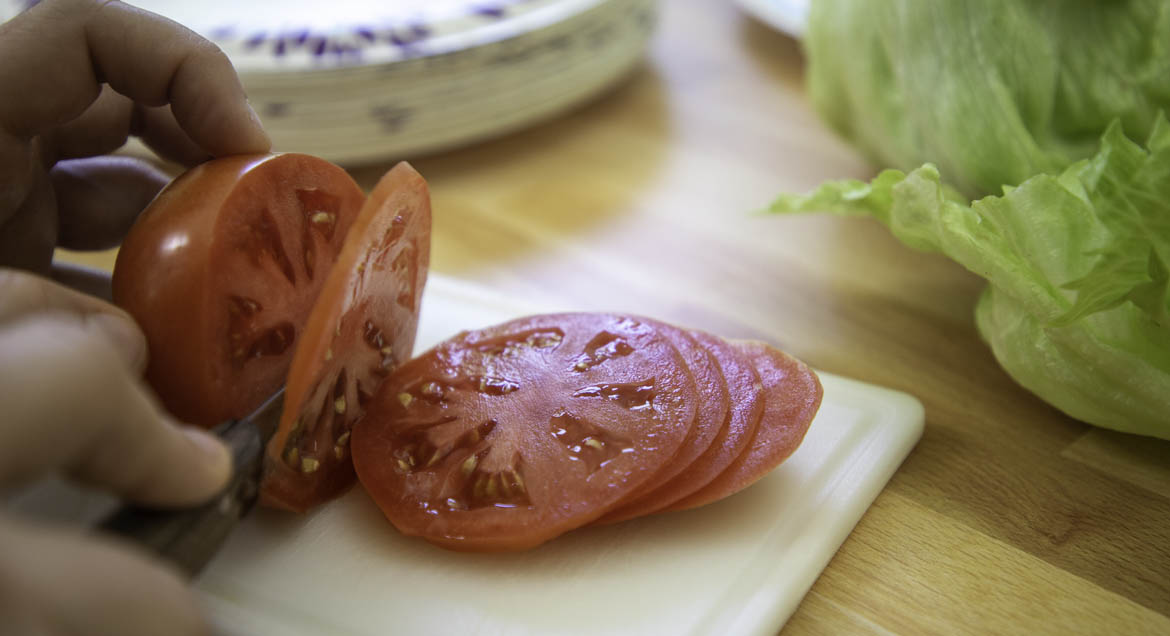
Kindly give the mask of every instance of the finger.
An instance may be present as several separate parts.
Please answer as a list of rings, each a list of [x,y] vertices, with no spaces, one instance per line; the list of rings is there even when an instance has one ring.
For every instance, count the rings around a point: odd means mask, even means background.
[[[194,594],[175,572],[126,546],[102,537],[84,535],[53,528],[0,519],[0,608],[4,606],[8,627],[26,628],[15,633],[151,636],[161,634],[192,636],[209,634],[210,629]]]
[[[129,136],[134,107],[134,102],[107,86],[102,88],[99,97],[79,116],[45,133],[48,159],[45,163],[50,164],[58,160],[97,156],[112,152],[123,146]]]
[[[6,404],[6,422],[0,432],[0,483],[22,483],[57,468],[84,482],[105,487],[122,496],[149,505],[172,506],[193,505],[211,497],[226,483],[231,465],[225,446],[203,430],[180,427],[164,414],[107,340],[104,325],[90,323],[73,314],[43,314],[34,319],[9,323],[0,333],[0,375],[6,379],[0,386],[0,403]]]
[[[40,315],[71,314],[101,330],[102,335],[107,338],[125,365],[138,373],[145,368],[147,349],[145,336],[125,311],[107,302],[26,272],[0,268],[0,329],[5,328],[8,324]]]
[[[161,171],[140,160],[128,157],[102,156],[60,162],[50,171],[57,203],[59,220],[58,245],[69,249],[82,250],[109,249],[119,244],[141,212],[170,179]]]
[[[189,167],[193,167],[210,159],[211,155],[192,140],[175,119],[170,106],[152,107],[137,105],[131,133],[139,138],[161,158]]]
[[[57,160],[92,157],[107,154],[121,147],[131,135],[139,137],[162,158],[192,167],[210,158],[209,153],[198,146],[179,125],[168,106],[151,107],[136,103],[106,85],[97,100],[77,118],[48,133],[51,159]]]
[[[0,267],[14,267],[30,271],[45,272],[49,269],[58,235],[58,218],[56,212],[56,203],[51,182],[47,173],[38,170],[29,174],[27,180],[13,185],[13,191],[19,191],[20,200],[12,209],[0,204]],[[6,198],[4,190],[6,167],[0,150],[0,201]]]
[[[0,422],[0,484],[19,484],[57,469],[136,501],[154,505],[190,505],[208,499],[222,488],[230,473],[230,459],[224,445],[206,431],[179,426],[163,413],[115,345],[116,331],[127,328],[129,321],[111,312],[75,312],[68,307],[75,302],[88,309],[101,302],[45,281],[52,291],[42,292],[47,307],[64,306],[58,310],[33,310],[21,316],[10,314],[0,325],[0,403],[5,405],[5,419]],[[9,272],[3,306],[28,306],[37,291],[22,290],[20,279],[32,276]]]
[[[19,138],[28,138],[77,118],[98,98],[103,81],[131,100],[155,107],[170,103],[177,122],[201,148],[214,155],[268,151],[270,144],[227,57],[214,45],[173,21],[119,2],[99,2],[95,0],[64,0],[51,3],[40,3],[0,27],[0,59],[7,61],[0,71],[0,83],[10,95],[21,95],[22,99],[0,100],[0,127]],[[53,72],[45,72],[45,60],[54,60]]]

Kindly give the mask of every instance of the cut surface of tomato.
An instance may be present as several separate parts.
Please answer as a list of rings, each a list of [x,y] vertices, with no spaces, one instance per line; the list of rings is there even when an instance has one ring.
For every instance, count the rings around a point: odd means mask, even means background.
[[[404,534],[420,536],[443,547],[461,550],[511,550],[529,548],[599,517],[653,476],[677,453],[695,416],[696,388],[679,353],[651,324],[635,317],[594,313],[533,316],[456,336],[402,366],[382,384],[363,419],[355,427],[352,440],[354,464],[363,486],[394,526]]]
[[[598,519],[597,523],[612,523],[640,516],[657,507],[663,496],[656,491],[685,471],[690,471],[692,463],[705,453],[719,434],[729,416],[729,400],[727,386],[715,356],[684,330],[665,323],[655,322],[655,327],[676,348],[687,365],[695,385],[698,400],[694,425],[690,429],[677,454],[660,470],[618,507]]]
[[[701,506],[729,496],[754,483],[789,457],[801,443],[821,403],[823,390],[819,380],[814,372],[799,360],[761,342],[748,341],[732,343],[735,349],[753,365],[762,382],[762,400],[764,407],[760,422],[748,446],[731,465],[701,489],[669,506],[668,510],[681,510]]]
[[[113,274],[114,302],[131,313],[146,335],[150,356],[146,377],[168,410],[182,420],[207,426],[248,413],[283,384],[300,332],[365,195],[344,170],[323,160],[306,155],[284,154],[228,157],[212,160],[184,173],[162,191],[137,220],[119,250]]]
[[[387,173],[374,188],[351,227],[337,260],[312,308],[289,370],[283,412],[277,432],[267,446],[261,489],[261,503],[301,513],[340,494],[355,482],[349,444],[353,427],[382,380],[411,355],[417,329],[420,303],[429,267],[431,216],[429,193],[425,180],[408,164],[400,163]]]

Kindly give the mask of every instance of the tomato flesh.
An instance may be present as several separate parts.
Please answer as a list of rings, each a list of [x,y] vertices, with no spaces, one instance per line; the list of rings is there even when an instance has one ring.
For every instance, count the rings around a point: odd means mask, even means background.
[[[348,230],[366,197],[343,169],[308,155],[283,154],[228,157],[209,161],[181,175],[158,195],[132,227],[119,251],[113,274],[113,300],[133,316],[146,334],[150,355],[146,377],[168,410],[181,419],[206,426],[249,413],[283,384],[301,330]]]
[[[333,267],[307,319],[288,374],[284,409],[277,432],[266,448],[265,468],[261,485],[261,502],[268,506],[303,512],[338,495],[355,483],[349,444],[353,427],[382,380],[411,355],[417,329],[419,308],[429,266],[431,219],[429,194],[425,180],[406,163],[399,163],[378,182],[353,224]]]
[[[601,516],[656,474],[679,450],[696,415],[695,385],[679,353],[649,321],[611,314],[556,314],[520,319],[482,330],[460,334],[402,366],[384,382],[353,432],[353,461],[360,481],[394,526],[405,534],[421,536],[434,543],[457,550],[511,550],[529,548]]]

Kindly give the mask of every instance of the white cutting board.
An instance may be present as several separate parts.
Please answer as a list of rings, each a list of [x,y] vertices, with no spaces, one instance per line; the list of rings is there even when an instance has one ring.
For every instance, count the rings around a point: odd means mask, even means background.
[[[735,496],[696,510],[656,515],[611,526],[574,531],[532,551],[515,554],[471,554],[450,552],[398,534],[359,487],[307,517],[257,509],[243,524],[196,583],[223,634],[383,636],[387,635],[602,634],[775,634],[922,434],[922,404],[905,394],[822,373],[824,401],[801,447],[773,473]],[[485,326],[535,310],[475,287],[433,274],[424,297],[418,345],[420,351],[460,330]]]

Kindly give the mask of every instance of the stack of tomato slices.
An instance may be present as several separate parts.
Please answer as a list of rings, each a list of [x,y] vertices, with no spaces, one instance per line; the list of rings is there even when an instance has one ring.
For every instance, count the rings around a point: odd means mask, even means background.
[[[752,484],[788,457],[800,444],[821,402],[822,388],[815,374],[798,360],[759,342],[732,342],[700,331],[688,331],[643,317],[598,313],[567,313],[526,317],[481,330],[461,333],[398,368],[380,387],[352,434],[353,460],[359,480],[397,530],[454,550],[493,551],[528,549],[585,524],[615,522],[654,512],[693,508],[724,498]]]
[[[151,355],[147,376],[166,406],[181,418],[207,425],[248,413],[285,384],[283,416],[266,450],[260,500],[267,505],[302,513],[346,491],[358,479],[397,529],[451,549],[481,551],[530,549],[576,527],[703,505],[740,491],[770,471],[796,450],[820,405],[822,390],[816,375],[798,360],[759,342],[735,342],[641,317],[600,313],[541,314],[458,335],[410,361],[429,264],[431,215],[427,184],[407,163],[396,165],[366,197],[345,171],[313,156],[286,154],[219,159],[193,169],[167,187],[137,221],[120,250],[114,273],[114,299],[134,316],[147,336]]]

